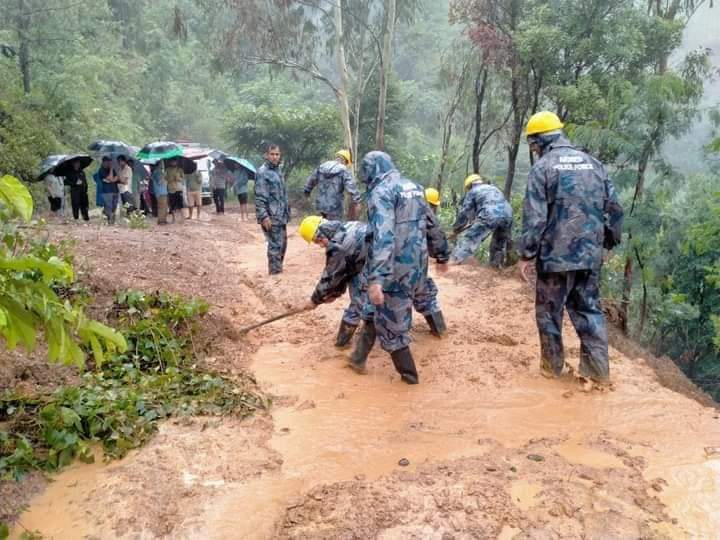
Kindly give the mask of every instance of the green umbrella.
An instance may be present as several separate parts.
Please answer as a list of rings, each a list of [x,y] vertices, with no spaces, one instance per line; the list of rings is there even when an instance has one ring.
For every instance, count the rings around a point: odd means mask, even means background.
[[[183,155],[183,147],[176,143],[165,141],[157,141],[146,145],[138,152],[137,157],[142,160],[156,160],[154,161],[184,156]]]

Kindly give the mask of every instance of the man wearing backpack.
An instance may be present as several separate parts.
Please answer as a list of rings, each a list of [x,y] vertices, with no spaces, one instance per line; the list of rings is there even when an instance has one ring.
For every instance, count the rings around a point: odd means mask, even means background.
[[[325,219],[335,221],[341,221],[343,217],[344,201],[345,192],[349,193],[352,200],[348,216],[349,220],[354,220],[358,215],[361,198],[360,194],[348,168],[352,163],[350,152],[346,150],[341,150],[336,153],[336,159],[323,163],[308,177],[304,190],[305,196],[309,197],[316,186],[318,190],[315,206],[318,213]]]

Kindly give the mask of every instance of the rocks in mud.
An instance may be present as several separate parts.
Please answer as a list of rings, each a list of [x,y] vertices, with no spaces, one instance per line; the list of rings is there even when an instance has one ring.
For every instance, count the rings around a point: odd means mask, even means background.
[[[541,462],[545,461],[545,459],[542,455],[536,454],[528,454],[526,459],[537,462]]]
[[[299,411],[307,410],[316,408],[316,404],[314,401],[310,400],[306,400],[300,404],[296,407],[296,410]]]
[[[398,461],[398,465],[404,467],[406,467],[410,465],[410,461],[406,458],[402,458]]]
[[[651,488],[657,492],[662,492],[663,490],[668,484],[663,478],[655,478],[651,483]]]

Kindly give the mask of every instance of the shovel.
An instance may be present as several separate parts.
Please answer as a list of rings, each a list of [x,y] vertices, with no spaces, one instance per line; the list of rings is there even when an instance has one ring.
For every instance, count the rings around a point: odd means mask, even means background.
[[[310,307],[303,307],[301,308],[296,308],[281,314],[262,321],[260,322],[243,328],[238,331],[240,334],[244,334],[250,331],[266,325],[276,321],[296,315],[310,310]]]

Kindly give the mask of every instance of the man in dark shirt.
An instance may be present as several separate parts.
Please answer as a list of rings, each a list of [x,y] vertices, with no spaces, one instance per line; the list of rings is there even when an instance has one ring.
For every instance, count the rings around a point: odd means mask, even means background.
[[[82,169],[80,160],[77,159],[72,162],[72,171],[66,176],[65,183],[70,187],[71,203],[73,216],[75,220],[79,219],[81,213],[84,221],[89,221],[89,212],[88,187],[86,175]]]
[[[99,174],[102,181],[101,183],[103,192],[104,209],[104,213],[110,226],[115,223],[115,215],[119,199],[118,177],[112,167],[112,160],[108,157],[103,157]]]

